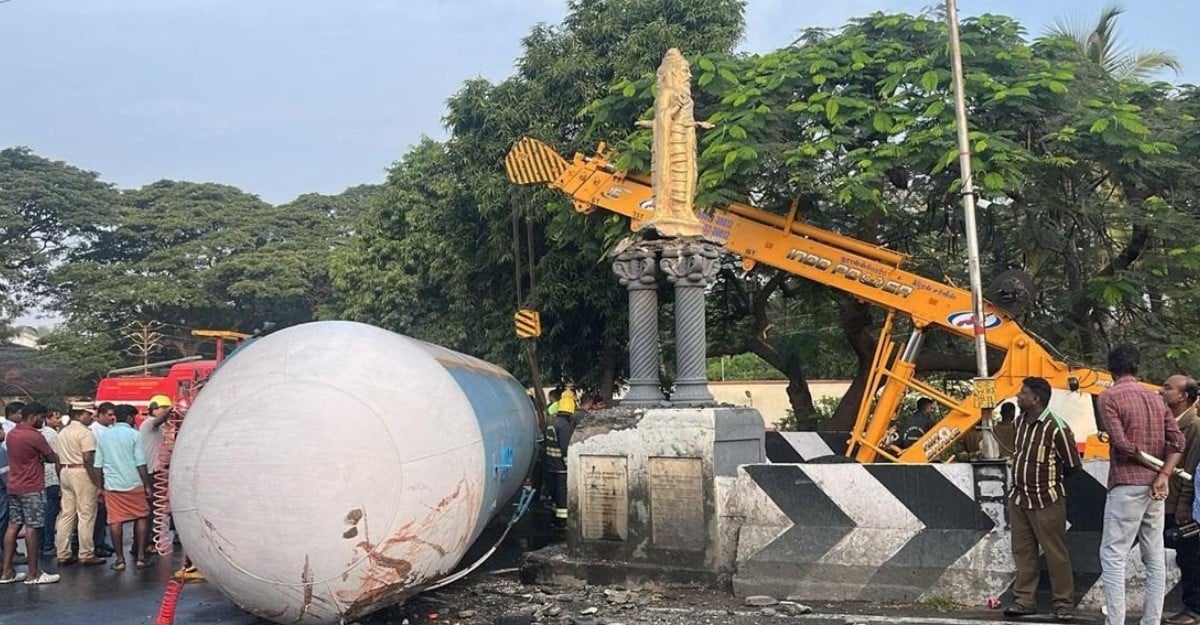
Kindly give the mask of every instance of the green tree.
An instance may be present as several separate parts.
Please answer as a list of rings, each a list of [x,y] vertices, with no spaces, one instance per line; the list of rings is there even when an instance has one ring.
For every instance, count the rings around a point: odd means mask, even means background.
[[[547,191],[514,187],[503,177],[502,160],[512,142],[526,134],[542,137],[565,149],[591,149],[581,112],[616,76],[657,65],[666,48],[730,52],[742,33],[744,3],[739,0],[697,3],[680,0],[574,0],[562,25],[538,25],[526,39],[516,75],[496,85],[480,79],[469,81],[449,99],[446,122],[452,136],[443,144],[426,142],[400,160],[391,171],[380,201],[363,223],[354,245],[338,255],[334,279],[348,316],[442,343],[503,364],[519,375],[526,370],[512,327],[512,314],[518,303],[541,310],[545,332],[538,346],[548,380],[569,379],[609,392],[621,372],[624,338],[623,295],[612,275],[606,252],[623,233],[617,222],[600,214],[584,220],[560,196]],[[613,123],[632,125],[636,115]]]
[[[375,188],[367,186],[352,188],[337,196],[306,195],[278,208],[233,187],[209,183],[159,181],[137,190],[121,192],[90,241],[73,249],[48,276],[47,289],[67,322],[47,339],[46,360],[70,366],[73,377],[81,383],[92,381],[105,370],[129,363],[125,327],[133,320],[153,320],[166,323],[163,358],[192,354],[201,342],[190,336],[190,329],[205,328],[252,330],[268,320],[283,326],[311,321],[332,308],[334,296],[329,276],[330,256],[349,236]]]
[[[1052,36],[1065,37],[1074,42],[1077,50],[1083,57],[1098,65],[1111,75],[1119,79],[1144,79],[1164,69],[1170,69],[1178,75],[1182,67],[1176,56],[1166,51],[1154,50],[1137,51],[1120,41],[1117,26],[1119,16],[1126,10],[1115,3],[1104,7],[1094,24],[1089,25],[1085,19],[1059,19],[1048,32]]]
[[[86,244],[97,236],[96,225],[106,221],[117,193],[109,185],[100,181],[96,173],[82,170],[60,161],[53,161],[37,155],[27,148],[0,149],[0,320],[10,318],[32,304],[42,292],[47,272],[65,257],[73,247]]]
[[[1180,289],[1161,280],[1148,252],[1163,252],[1191,239],[1195,217],[1186,207],[1196,196],[1188,189],[1192,159],[1180,158],[1174,140],[1190,124],[1169,87],[1117,80],[1077,54],[1070,43],[1056,36],[1029,43],[1016,21],[989,14],[963,23],[962,31],[974,173],[982,196],[996,200],[980,217],[987,267],[1027,269],[1043,289],[1037,307],[1022,320],[1037,333],[1049,335],[1074,359],[1096,362],[1113,339],[1131,337],[1149,345],[1164,345],[1141,301],[1162,301],[1160,288],[1176,294]],[[793,46],[758,56],[695,56],[698,114],[717,126],[701,136],[700,205],[752,198],[757,205],[782,211],[792,200],[800,200],[806,221],[911,254],[910,266],[920,273],[965,284],[956,145],[944,22],[929,17],[877,14],[852,20],[836,33],[811,33]],[[736,292],[719,320],[744,334],[743,344],[788,375],[793,408],[802,427],[815,414],[804,383],[815,360],[769,332],[775,319],[767,312],[798,289],[789,276],[767,269],[744,274],[728,270],[719,286]],[[834,297],[842,302],[839,324],[858,363],[856,380],[831,426],[848,427],[866,384],[879,316],[859,301]],[[617,80],[609,96],[590,107],[599,126],[650,110],[653,79],[648,75]],[[974,362],[964,342],[934,335],[917,362],[919,372],[970,373]],[[621,166],[644,171],[650,162],[646,130],[613,135]],[[819,295],[805,299],[809,306],[832,298]],[[1126,324],[1135,315],[1147,324]]]
[[[368,213],[364,216],[350,245],[334,254],[332,272],[342,317],[367,322],[403,332],[449,347],[466,351],[483,340],[478,323],[472,322],[471,308],[456,308],[457,302],[470,302],[477,285],[463,279],[471,270],[471,265],[462,261],[472,243],[459,235],[467,231],[462,220],[470,218],[460,212],[462,188],[456,183],[442,144],[426,138],[390,168],[388,177]]]

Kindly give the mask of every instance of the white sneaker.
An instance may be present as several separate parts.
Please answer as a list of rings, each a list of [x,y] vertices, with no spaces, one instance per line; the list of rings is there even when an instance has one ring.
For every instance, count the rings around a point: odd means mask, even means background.
[[[0,579],[0,584],[9,584],[18,582],[23,581],[26,577],[26,572],[15,572],[13,577],[9,578]]]
[[[60,574],[53,574],[45,572],[41,572],[37,578],[26,579],[23,584],[30,585],[52,584],[60,581]]]

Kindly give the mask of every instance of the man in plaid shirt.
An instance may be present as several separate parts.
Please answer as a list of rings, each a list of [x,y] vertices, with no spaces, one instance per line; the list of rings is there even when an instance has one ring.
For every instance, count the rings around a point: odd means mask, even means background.
[[[1107,625],[1125,625],[1125,562],[1136,538],[1146,570],[1146,578],[1141,625],[1156,625],[1161,622],[1165,589],[1165,561],[1163,539],[1164,517],[1164,501],[1168,494],[1169,480],[1184,448],[1184,437],[1174,417],[1161,397],[1138,382],[1136,376],[1141,355],[1133,345],[1123,344],[1114,348],[1108,355],[1108,367],[1115,384],[1098,398],[1098,407],[1110,439],[1110,464],[1100,552]],[[1163,460],[1163,467],[1158,471],[1139,461],[1141,452]]]

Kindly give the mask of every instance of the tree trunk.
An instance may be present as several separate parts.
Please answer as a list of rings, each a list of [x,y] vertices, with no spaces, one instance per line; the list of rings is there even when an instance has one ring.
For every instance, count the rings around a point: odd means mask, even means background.
[[[1068,271],[1069,285],[1073,293],[1079,294],[1070,314],[1070,319],[1080,337],[1080,351],[1083,356],[1099,358],[1105,355],[1096,350],[1096,327],[1093,322],[1094,312],[1103,304],[1095,297],[1086,295],[1080,279],[1071,284],[1072,272]],[[1093,275],[1100,276],[1111,276],[1130,267],[1150,245],[1150,227],[1143,225],[1138,225],[1133,228],[1132,235],[1126,246],[1109,264]]]
[[[606,405],[611,405],[618,368],[620,351],[612,337],[611,333],[606,333],[601,358],[602,370],[599,385],[599,393]]]
[[[767,312],[768,304],[772,295],[784,286],[790,274],[778,270],[756,294],[752,303],[751,313],[754,320],[753,334],[749,342],[750,350],[787,376],[789,380],[787,391],[798,430],[816,430],[815,411],[803,363],[799,354],[794,350],[781,351],[767,338],[772,325]]]
[[[794,413],[798,431],[812,431],[817,429],[818,424],[815,419],[815,409],[811,392],[805,375],[802,370],[798,369],[794,372],[788,371],[789,382],[787,389],[787,394]]]
[[[856,373],[850,386],[840,402],[832,418],[825,426],[826,431],[850,431],[854,426],[859,406],[864,395],[871,370],[876,339],[871,332],[871,308],[869,304],[848,297],[842,309],[842,329],[847,342],[854,352],[857,359]]]
[[[792,353],[784,355],[766,340],[764,332],[758,331],[750,344],[751,351],[785,374],[789,381],[786,391],[792,408],[797,430],[804,431],[816,430],[815,409],[803,364],[798,354]]]

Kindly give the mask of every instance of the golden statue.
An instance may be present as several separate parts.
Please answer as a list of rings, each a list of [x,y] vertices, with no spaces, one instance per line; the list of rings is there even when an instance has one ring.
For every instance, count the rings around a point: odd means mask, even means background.
[[[711,124],[694,120],[694,102],[691,95],[691,76],[689,64],[678,49],[672,47],[665,55],[657,73],[658,92],[655,101],[655,115],[652,121],[639,121],[638,125],[653,128],[652,156],[652,180],[654,204],[654,216],[643,224],[640,230],[653,229],[661,236],[670,238],[700,236],[702,232],[700,221],[696,218],[693,206],[697,183],[697,150],[696,127],[711,128]]]

